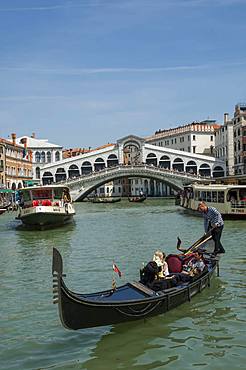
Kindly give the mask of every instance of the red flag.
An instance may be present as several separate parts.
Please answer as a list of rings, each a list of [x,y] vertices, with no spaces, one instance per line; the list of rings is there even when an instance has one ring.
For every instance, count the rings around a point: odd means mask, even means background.
[[[121,271],[119,269],[115,263],[113,263],[113,271],[117,273],[118,273],[119,277],[123,276],[122,275]]]

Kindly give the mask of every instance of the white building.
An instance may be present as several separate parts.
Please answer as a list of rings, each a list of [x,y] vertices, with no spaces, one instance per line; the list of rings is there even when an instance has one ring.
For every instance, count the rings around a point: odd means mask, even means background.
[[[207,120],[200,122],[193,122],[193,123],[166,130],[160,130],[156,131],[154,135],[146,138],[146,142],[154,145],[188,152],[209,155],[213,155],[214,149],[214,136],[215,130],[220,127],[215,120]]]
[[[246,173],[246,103],[240,103],[235,106],[234,116],[230,120],[228,117],[228,113],[224,113],[224,125],[217,129],[215,135],[215,154],[218,159],[225,161],[226,165],[226,174],[230,176],[233,175],[241,175]]]
[[[23,144],[27,149],[30,154],[31,152],[31,158],[33,166],[33,180],[40,181],[40,171],[44,166],[48,164],[52,164],[61,160],[62,160],[62,146],[55,144],[50,143],[47,139],[37,139],[33,133],[32,136],[24,136],[20,137],[16,140],[18,144]]]

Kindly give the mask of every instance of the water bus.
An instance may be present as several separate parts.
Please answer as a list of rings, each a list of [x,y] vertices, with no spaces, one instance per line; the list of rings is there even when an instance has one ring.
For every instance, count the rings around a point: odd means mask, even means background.
[[[36,186],[19,189],[17,197],[18,209],[18,216],[15,218],[21,220],[24,225],[39,228],[43,228],[47,226],[57,226],[66,224],[72,221],[75,214],[75,212],[68,187],[59,185],[48,185],[46,186]]]
[[[197,213],[198,203],[202,200],[206,202],[208,206],[215,207],[222,214],[224,218],[233,219],[246,219],[246,185],[209,184],[209,185],[194,184],[185,187],[184,190],[180,196],[180,206],[190,211]]]

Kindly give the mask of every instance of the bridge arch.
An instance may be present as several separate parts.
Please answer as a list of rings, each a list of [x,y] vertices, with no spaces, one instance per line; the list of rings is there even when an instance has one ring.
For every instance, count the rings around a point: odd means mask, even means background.
[[[81,171],[82,175],[86,175],[92,172],[93,170],[93,169],[92,165],[90,161],[84,161],[81,166]]]
[[[215,166],[213,170],[213,177],[215,178],[220,177],[224,177],[225,175],[224,169],[220,166]]]
[[[171,167],[171,160],[169,156],[165,155],[164,155],[160,158],[159,162],[159,166],[162,168],[170,169]]]
[[[47,185],[53,183],[54,181],[54,179],[52,173],[48,171],[44,172],[42,179],[43,185]]]
[[[184,161],[179,157],[178,157],[174,159],[172,167],[174,171],[175,170],[181,172],[185,171],[184,170]]]
[[[100,171],[104,169],[105,167],[105,161],[100,157],[96,159],[94,163],[94,170],[96,171]]]
[[[68,181],[67,185],[70,187],[71,193],[75,201],[80,201],[88,195],[94,190],[103,185],[107,183],[115,180],[122,179],[127,177],[132,178],[137,178],[150,179],[151,181],[149,181],[151,187],[152,179],[158,182],[164,183],[174,190],[178,191],[183,189],[183,185],[184,181],[190,183],[196,181],[200,181],[199,176],[193,175],[189,175],[175,171],[163,169],[159,167],[145,165],[131,166],[128,165],[122,166],[107,168],[103,170],[96,173],[94,172],[86,176],[82,176],[79,178]]]
[[[185,170],[188,173],[192,173],[197,174],[197,165],[195,161],[191,160],[192,161],[188,161],[186,165]]]
[[[74,164],[70,166],[68,170],[68,177],[71,178],[77,177],[81,175],[80,174],[79,167],[76,165]]]
[[[107,159],[107,167],[111,167],[116,166],[119,164],[118,157],[114,154],[110,154]]]
[[[149,153],[146,158],[146,164],[148,165],[152,165],[157,166],[157,157],[155,153]]]
[[[67,177],[65,169],[60,167],[61,168],[58,168],[55,174],[55,176],[56,182],[65,181]]]
[[[203,164],[201,164],[199,168],[199,173],[201,176],[210,177],[211,175],[211,169],[209,165],[205,163]]]

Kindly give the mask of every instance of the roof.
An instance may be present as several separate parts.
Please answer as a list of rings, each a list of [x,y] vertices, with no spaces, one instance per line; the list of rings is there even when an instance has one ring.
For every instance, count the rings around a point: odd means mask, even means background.
[[[50,143],[49,144],[48,139],[38,139],[31,137],[27,136],[23,136],[16,139],[16,141],[17,143],[21,143],[22,138],[23,139],[27,139],[27,147],[30,148],[38,148],[42,149],[49,148],[57,148],[62,149],[62,146],[56,144]]]
[[[35,190],[40,190],[56,188],[56,189],[59,188],[70,190],[69,189],[67,186],[61,185],[45,185],[43,186],[32,186],[18,189],[18,191],[22,191]]]

